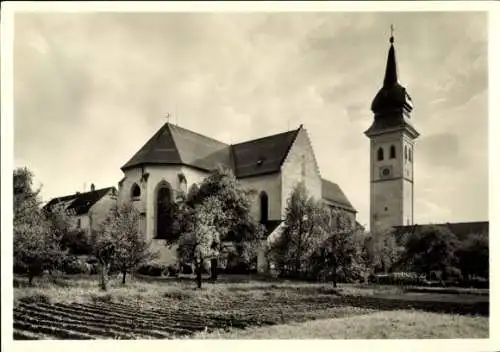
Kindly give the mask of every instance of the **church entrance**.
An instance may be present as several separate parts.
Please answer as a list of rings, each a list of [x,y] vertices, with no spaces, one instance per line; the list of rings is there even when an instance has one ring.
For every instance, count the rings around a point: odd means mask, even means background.
[[[171,190],[170,186],[166,183],[160,185],[157,192],[156,217],[156,238],[164,239],[168,237],[170,233],[171,215],[171,203],[172,199],[171,194]]]

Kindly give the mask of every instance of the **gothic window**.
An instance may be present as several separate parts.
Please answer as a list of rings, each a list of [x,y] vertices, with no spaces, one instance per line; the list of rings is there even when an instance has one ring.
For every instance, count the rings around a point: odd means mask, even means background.
[[[393,144],[390,148],[390,158],[392,159],[396,158],[396,150],[394,145]]]
[[[266,223],[268,220],[269,211],[268,196],[266,192],[262,191],[260,194],[260,219],[261,223]]]
[[[380,161],[384,160],[384,152],[382,148],[380,147],[377,152],[377,157],[378,161]]]
[[[131,189],[131,197],[134,201],[135,200],[141,197],[141,191],[139,186],[135,183],[134,183]]]
[[[171,217],[170,215],[172,199],[172,193],[170,185],[167,182],[163,181],[157,186],[156,199],[156,238],[168,238],[171,222]]]
[[[412,162],[412,150],[410,147],[408,150],[408,158],[409,162]]]

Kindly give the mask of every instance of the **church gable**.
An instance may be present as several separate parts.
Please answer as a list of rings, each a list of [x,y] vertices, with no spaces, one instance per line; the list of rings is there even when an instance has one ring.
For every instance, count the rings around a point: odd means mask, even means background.
[[[321,199],[321,179],[318,164],[307,132],[301,125],[297,133],[297,135],[281,167],[282,189],[282,205],[283,213],[286,206],[286,201],[297,183],[303,181],[310,195],[317,199]]]

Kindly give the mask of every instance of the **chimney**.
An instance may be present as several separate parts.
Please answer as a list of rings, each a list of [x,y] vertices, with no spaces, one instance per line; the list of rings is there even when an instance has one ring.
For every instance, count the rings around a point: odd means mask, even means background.
[[[90,189],[92,192],[95,191],[95,186],[92,182],[90,188]]]

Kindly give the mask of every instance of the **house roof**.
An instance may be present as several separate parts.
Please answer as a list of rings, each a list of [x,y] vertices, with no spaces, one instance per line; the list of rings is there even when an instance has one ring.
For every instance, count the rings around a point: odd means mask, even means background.
[[[87,214],[91,207],[112,190],[116,191],[115,187],[109,187],[93,191],[82,193],[77,193],[75,194],[51,199],[43,208],[44,209],[49,211],[56,205],[61,203],[65,206],[66,210],[71,210],[75,212],[75,215],[82,215]]]
[[[403,226],[399,226],[395,227],[396,231],[396,236],[399,237],[403,236],[405,234],[411,234],[424,227],[434,226],[441,227],[446,227],[453,233],[461,240],[466,239],[469,235],[474,234],[485,233],[489,233],[489,221],[483,221],[481,222],[462,222],[452,223],[430,224],[415,225]]]
[[[356,212],[356,211],[339,186],[335,183],[324,179],[322,179],[322,198],[327,201],[335,204],[342,208],[352,211]]]

